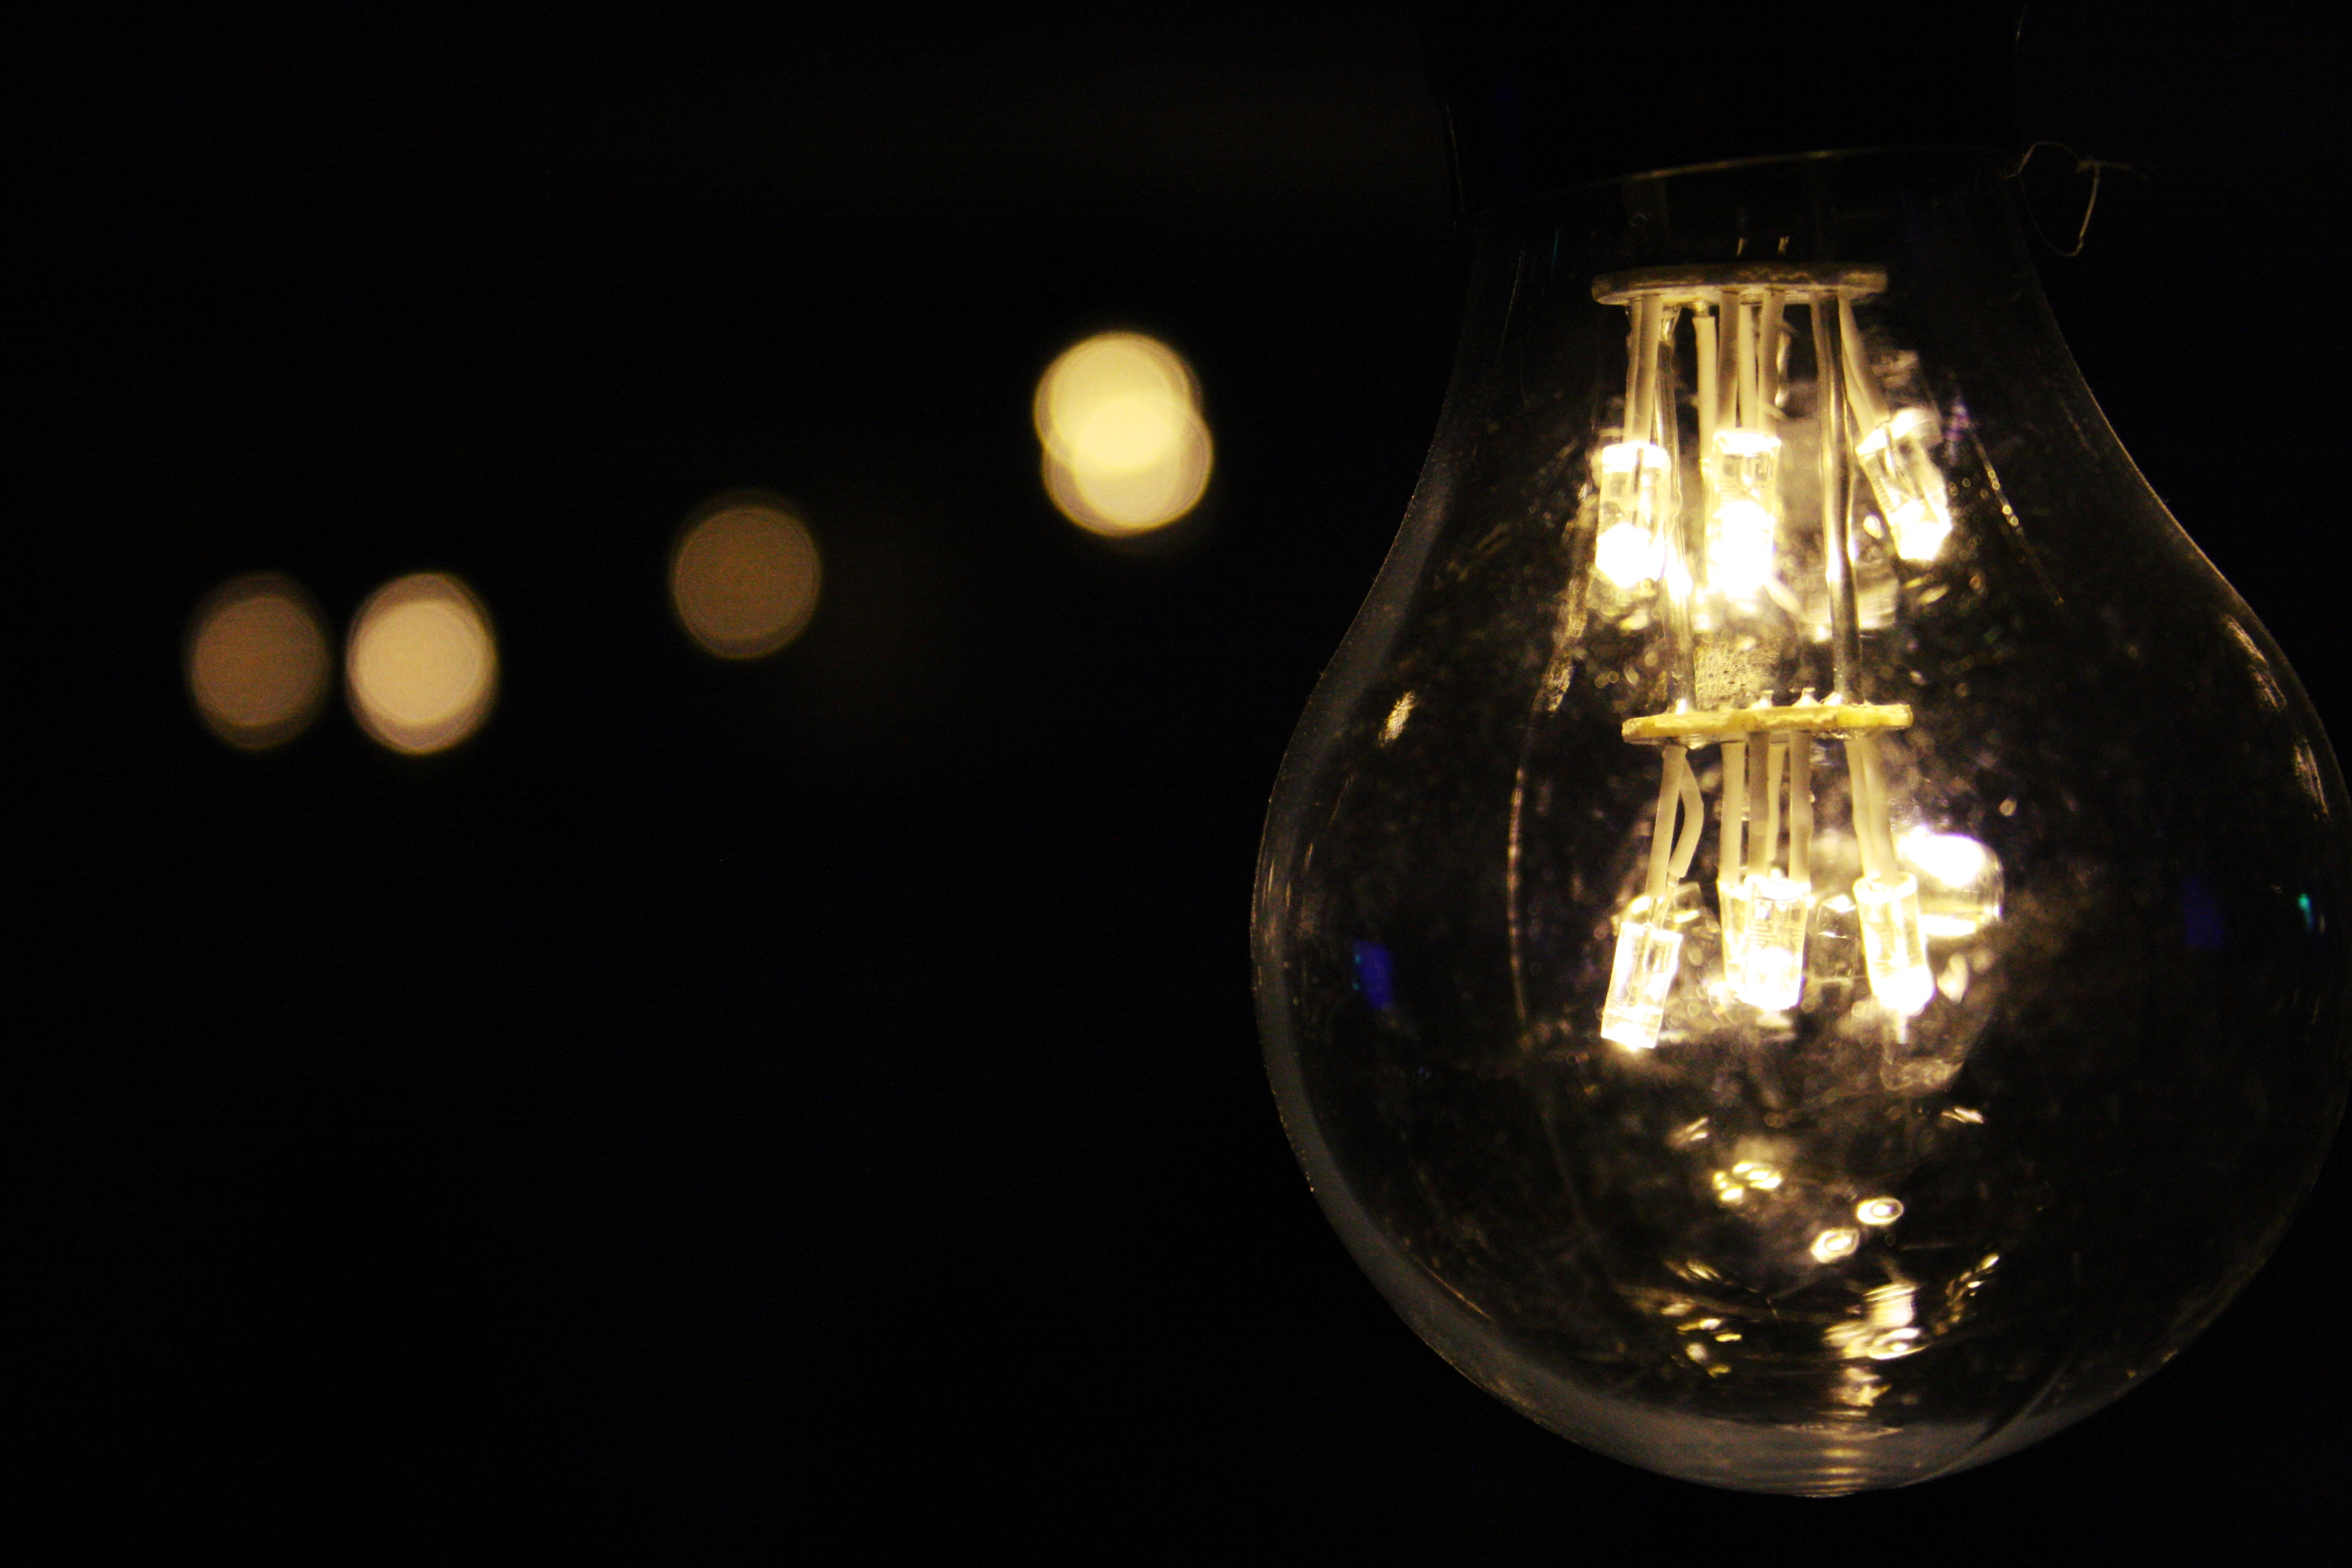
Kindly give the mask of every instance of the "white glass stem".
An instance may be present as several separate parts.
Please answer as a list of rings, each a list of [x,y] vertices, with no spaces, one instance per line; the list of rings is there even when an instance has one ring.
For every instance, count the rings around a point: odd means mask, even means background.
[[[1758,428],[1770,430],[1777,419],[1783,347],[1783,319],[1786,299],[1785,293],[1776,290],[1768,293],[1761,308],[1758,350],[1759,398],[1754,415]]]
[[[1811,884],[1811,842],[1812,830],[1811,767],[1812,737],[1808,733],[1795,733],[1789,738],[1789,776],[1790,824],[1789,874],[1794,879]]]
[[[1706,509],[1711,516],[1714,504],[1712,477],[1707,465],[1714,450],[1716,432],[1719,423],[1719,372],[1717,337],[1718,315],[1715,310],[1694,306],[1693,318],[1696,344],[1696,406],[1699,448]]]
[[[1746,862],[1743,850],[1747,793],[1748,742],[1734,741],[1722,744],[1723,795],[1720,807],[1721,832],[1718,857],[1718,880],[1727,886],[1737,883]]]
[[[1816,301],[1811,310],[1815,354],[1819,429],[1819,479],[1822,500],[1822,548],[1830,613],[1832,687],[1835,692],[1852,700],[1858,647],[1857,610],[1853,580],[1847,489],[1843,468],[1844,408],[1840,394],[1841,379],[1832,368],[1839,363],[1839,331],[1823,302]],[[1841,300],[1840,317],[1851,314]]]
[[[1662,907],[1668,888],[1675,845],[1675,815],[1682,799],[1677,773],[1682,764],[1683,748],[1679,746],[1664,747],[1659,790],[1654,810],[1648,873],[1644,888],[1653,919]]]
[[[1856,325],[1851,301],[1841,295],[1838,301],[1839,324],[1847,391],[1854,411],[1855,428],[1860,434],[1874,430],[1886,422],[1888,409],[1867,366],[1864,342]]]
[[[1703,794],[1688,761],[1685,747],[1669,747],[1681,811],[1681,822],[1675,841],[1669,874],[1672,880],[1677,881],[1687,874],[1703,837],[1705,819]]]
[[[1761,428],[1761,419],[1757,410],[1760,396],[1756,335],[1756,309],[1751,303],[1741,301],[1738,308],[1737,333],[1738,379],[1738,406],[1734,423],[1746,428]]]

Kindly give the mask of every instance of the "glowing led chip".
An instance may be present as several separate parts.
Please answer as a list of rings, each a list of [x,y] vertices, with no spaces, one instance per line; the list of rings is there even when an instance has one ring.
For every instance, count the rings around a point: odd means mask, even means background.
[[[1646,1050],[1655,1047],[1665,1005],[1679,963],[1682,936],[1673,930],[1628,920],[1620,932],[1600,1030],[1603,1038],[1631,1048]]]
[[[1750,875],[1736,889],[1733,901],[1738,906],[1743,951],[1734,989],[1741,999],[1765,1011],[1786,1012],[1800,1005],[1805,975],[1804,951],[1810,893],[1809,884],[1784,877]]]
[[[1649,442],[1620,442],[1602,448],[1596,459],[1599,497],[1595,564],[1603,575],[1622,588],[1657,577],[1663,563],[1660,531],[1665,501],[1669,460],[1664,448]]]
[[[1889,880],[1865,876],[1855,882],[1853,894],[1862,924],[1866,968],[1874,993],[1887,1008],[1908,1016],[1925,1009],[1936,988],[1927,960],[1922,933],[1916,878],[1907,873]]]
[[[1937,426],[1932,414],[1916,407],[1902,409],[1863,438],[1856,446],[1856,458],[1885,517],[1898,553],[1904,560],[1922,563],[1936,558],[1952,527],[1948,490],[1942,475],[1927,448]]]
[[[1731,428],[1716,432],[1711,464],[1715,497],[1707,540],[1708,582],[1713,587],[1734,597],[1750,596],[1772,575],[1780,501],[1777,470],[1781,442],[1777,437],[1752,430]]]

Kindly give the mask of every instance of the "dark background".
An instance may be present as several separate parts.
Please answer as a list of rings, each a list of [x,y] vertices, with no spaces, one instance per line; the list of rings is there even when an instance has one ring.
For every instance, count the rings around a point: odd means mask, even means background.
[[[1100,1556],[1222,1548],[1359,1556],[1572,1555],[1593,1545],[1902,1547],[1929,1559],[2215,1536],[2259,1548],[2333,1526],[2347,1455],[2340,1294],[2352,1200],[2339,1156],[2273,1263],[2214,1329],[2147,1389],[2024,1456],[1918,1490],[1822,1505],[1706,1492],[1582,1454],[1465,1384],[1392,1318],[1319,1218],[1265,1091],[1249,1000],[1245,918],[1259,817],[1289,730],[1394,532],[1444,393],[1467,254],[1406,7],[1067,16],[1027,29],[886,5],[836,21],[702,34],[593,30],[558,12],[480,28],[194,31],[97,25],[13,52],[15,563],[7,602],[12,790],[6,1201],[15,1426],[55,1462],[48,1504],[76,1528],[459,1543],[493,1555],[576,1531],[645,1530],[680,1556],[747,1535],[1016,1546],[1073,1531]],[[2158,490],[2273,629],[2339,735],[2352,718],[2336,560],[2347,312],[2335,233],[2344,141],[2327,59],[2284,30],[2202,34],[2078,8],[2029,58],[2027,129],[2134,165],[2106,177],[2083,256],[2040,252],[2054,306],[2092,384]],[[505,668],[488,726],[441,758],[384,753],[338,707],[279,752],[234,754],[193,718],[178,663],[189,612],[221,580],[267,568],[301,580],[339,626],[374,584],[406,570],[455,571],[489,606]],[[1158,332],[1195,365],[1219,459],[1204,516],[1160,551],[1118,552],[1063,523],[1038,486],[1030,391],[1061,346],[1106,326]],[[692,649],[667,610],[666,551],[698,502],[750,485],[791,498],[824,551],[825,598],[802,641],[762,664],[725,667]],[[2037,158],[2025,184],[2053,234],[2070,234],[2086,189],[2064,154]]]

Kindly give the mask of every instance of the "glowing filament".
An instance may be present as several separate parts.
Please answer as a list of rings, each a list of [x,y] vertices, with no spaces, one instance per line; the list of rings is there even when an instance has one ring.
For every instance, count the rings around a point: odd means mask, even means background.
[[[1818,1005],[1843,1007],[1864,980],[1885,1011],[1906,1018],[1926,1010],[1938,992],[1959,1001],[1972,971],[1955,960],[1940,984],[1927,963],[1927,939],[1967,937],[2000,916],[2000,868],[1983,844],[1916,827],[1895,844],[1877,718],[1830,710],[1853,701],[1858,632],[1885,624],[1897,590],[1891,559],[1933,560],[1954,528],[1953,499],[1937,461],[1938,419],[1931,407],[1892,405],[1874,370],[1852,304],[1877,285],[1727,281],[1719,287],[1632,289],[1622,421],[1594,453],[1593,574],[1622,591],[1656,582],[1664,626],[1679,643],[1674,713],[1627,721],[1627,738],[1721,746],[1721,841],[1717,869],[1724,983],[1710,993],[1769,1014],[1790,1014],[1806,1003],[1809,976],[1819,982]],[[1643,892],[1621,913],[1602,1022],[1603,1037],[1644,1051],[1657,1045],[1695,911],[1681,900],[1701,804],[1679,747],[1670,747]],[[1845,742],[1859,876],[1817,906],[1812,879],[1812,753],[1817,735]],[[1790,621],[1830,644],[1827,671],[1843,695],[1777,710],[1769,688],[1785,668]],[[1683,519],[1677,363],[1693,371],[1698,518]],[[1811,395],[1791,399],[1791,310],[1810,319]],[[1795,494],[1782,493],[1783,418],[1808,468]],[[1886,525],[1854,537],[1857,468]],[[1889,1224],[1900,1203],[1872,1198],[1855,1215],[1865,1227]],[[1790,504],[1819,498],[1820,529],[1792,521]],[[1687,310],[1694,351],[1678,363],[1674,339]],[[1843,1226],[1821,1237],[1832,1253],[1860,1233]],[[1883,588],[1884,613],[1873,619],[1872,582]]]
[[[1864,736],[1847,742],[1856,835],[1864,864],[1864,875],[1854,883],[1853,897],[1862,931],[1865,966],[1874,994],[1888,1009],[1907,1016],[1924,1010],[1936,989],[1926,958],[1917,879],[1901,868],[1892,835],[1887,784],[1875,738]]]
[[[1599,506],[1596,564],[1603,575],[1622,589],[1658,577],[1663,563],[1661,530],[1669,468],[1668,454],[1654,443],[1628,441],[1605,447],[1597,458]]]
[[[1936,558],[1952,527],[1948,490],[1942,475],[1927,448],[1936,429],[1934,416],[1920,408],[1905,408],[1864,436],[1856,447],[1856,457],[1885,518],[1898,554],[1906,561],[1924,563]]]
[[[1745,950],[1737,991],[1742,999],[1766,1012],[1786,1012],[1799,1005],[1804,979],[1803,952],[1810,895],[1810,886],[1785,877],[1748,878],[1735,895],[1744,905],[1741,920]]]
[[[1868,875],[1857,880],[1853,890],[1863,934],[1866,967],[1874,994],[1891,1010],[1909,1016],[1924,1009],[1935,992],[1934,981],[1927,961],[1921,928],[1916,878],[1906,872],[1887,882]]]
[[[1629,919],[1622,923],[1600,1030],[1603,1038],[1631,1048],[1647,1050],[1656,1047],[1664,1008],[1679,963],[1682,935],[1664,926]]]
[[[1711,486],[1713,500],[1707,539],[1708,581],[1713,587],[1734,598],[1753,595],[1773,574],[1779,507],[1778,464],[1781,442],[1777,437],[1754,430],[1735,427],[1716,431],[1713,439]]]
[[[1918,878],[1923,931],[1929,938],[1953,939],[1969,937],[1999,916],[2002,897],[2002,878],[1998,861],[1982,843],[1961,835],[1932,833],[1923,828],[1906,832],[1895,846],[1901,865]]]
[[[1751,742],[1725,745],[1724,833],[1719,872],[1727,978],[1736,996],[1766,1012],[1787,1012],[1799,1005],[1805,978],[1805,944],[1811,900],[1809,868],[1811,814],[1809,738],[1765,734]],[[1790,859],[1785,875],[1778,869],[1784,795],[1788,802]]]
[[[1633,1049],[1654,1048],[1679,962],[1682,936],[1672,923],[1675,900],[1672,895],[1696,854],[1703,819],[1703,799],[1682,745],[1665,747],[1644,893],[1627,912],[1622,925],[1602,1013],[1601,1037]]]
[[[1862,432],[1854,455],[1887,521],[1898,556],[1920,563],[1935,559],[1952,526],[1948,489],[1928,448],[1937,426],[1934,416],[1923,408],[1906,408],[1890,414],[1881,389],[1867,365],[1863,339],[1849,301],[1841,297],[1838,307],[1846,395],[1852,405],[1855,428]]]

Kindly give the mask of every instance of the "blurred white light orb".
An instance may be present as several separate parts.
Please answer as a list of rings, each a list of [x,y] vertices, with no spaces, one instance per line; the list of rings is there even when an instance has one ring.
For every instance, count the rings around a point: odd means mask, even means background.
[[[749,659],[773,653],[793,641],[806,627],[820,600],[821,559],[814,535],[806,525],[772,500],[738,495],[721,498],[698,510],[681,534],[671,562],[670,586],[673,606],[688,634],[704,649],[722,658]]]
[[[186,677],[200,719],[226,743],[242,750],[259,751],[288,742],[306,728],[319,710],[329,681],[331,652],[322,621],[303,591],[288,577],[267,574],[240,577],[222,585],[204,601],[194,618],[184,658]]]
[[[1211,438],[1198,405],[1197,384],[1189,367],[1168,345],[1142,334],[1117,332],[1090,337],[1062,353],[1041,378],[1033,406],[1047,493],[1064,515],[1082,528],[1110,538],[1142,533],[1178,521],[1196,507],[1205,490],[1213,460]]]
[[[457,579],[442,574],[417,574],[394,580],[372,595],[354,618],[347,657],[348,692],[352,711],[370,736],[391,750],[414,754],[439,752],[461,742],[478,730],[488,714],[496,689],[497,649],[487,615],[474,595]]]

